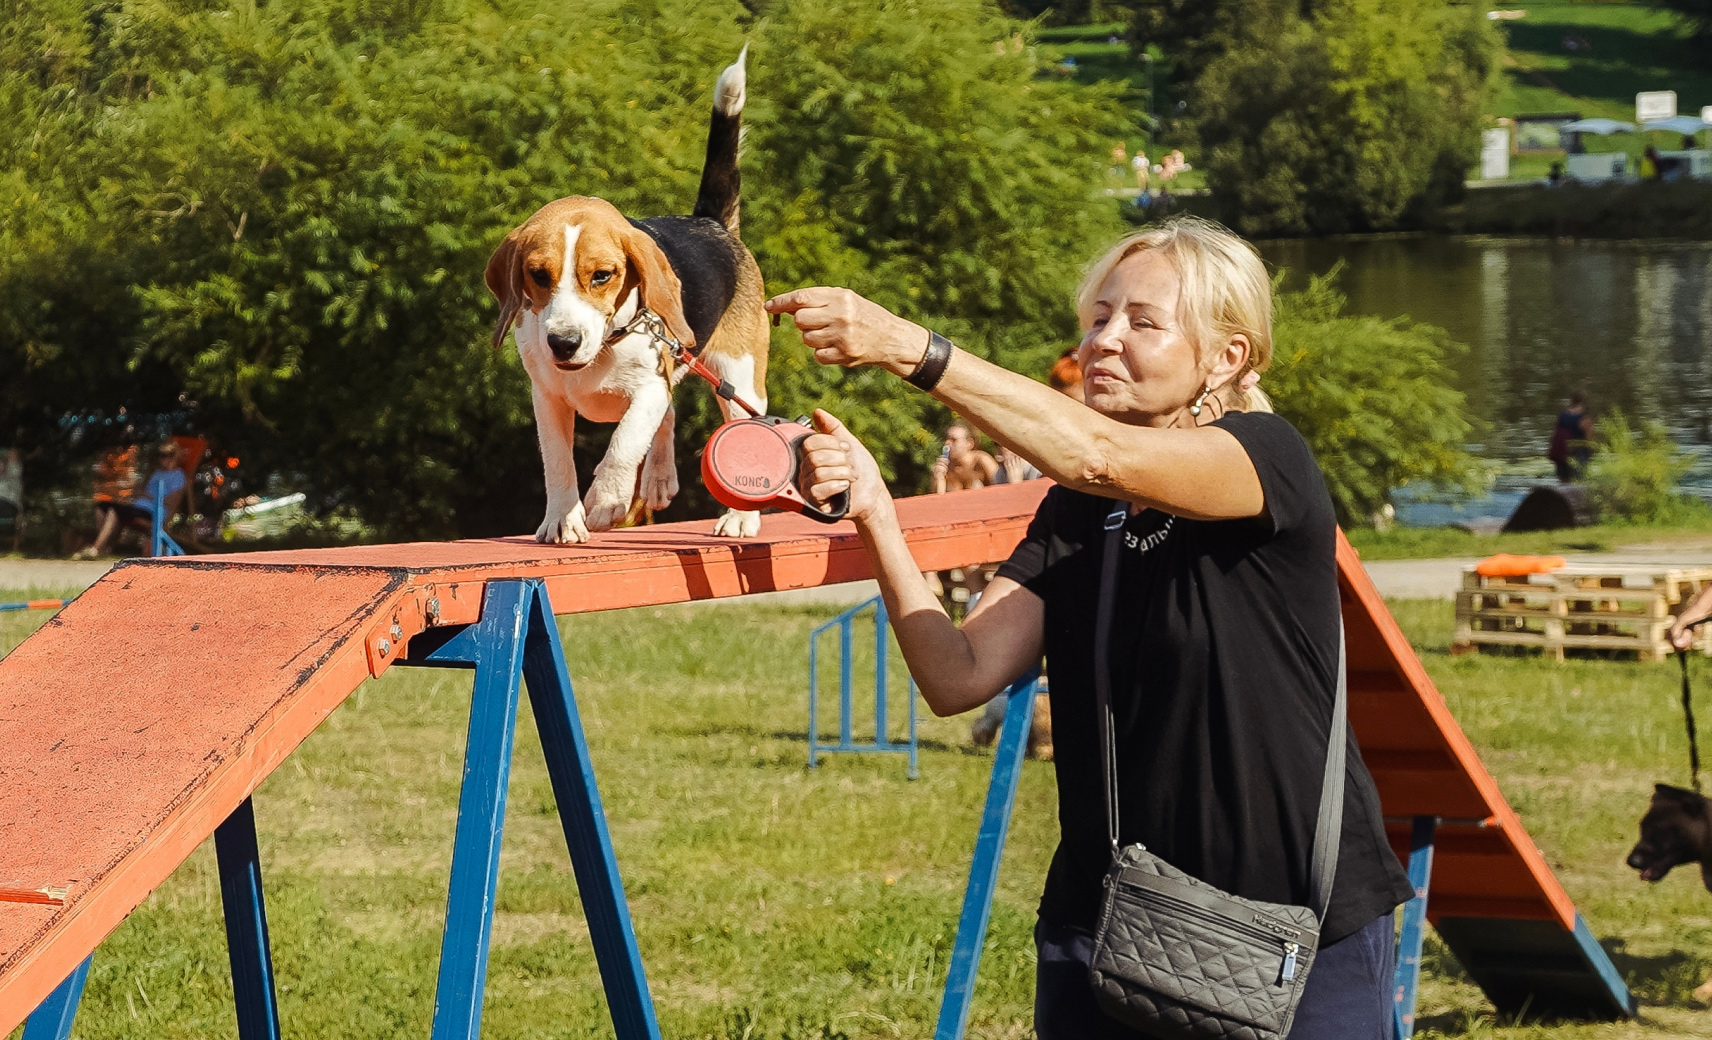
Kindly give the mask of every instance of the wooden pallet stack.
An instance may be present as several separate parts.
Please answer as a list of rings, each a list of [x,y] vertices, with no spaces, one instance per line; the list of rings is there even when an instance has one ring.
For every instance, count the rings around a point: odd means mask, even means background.
[[[1484,576],[1471,567],[1465,569],[1462,589],[1457,594],[1452,653],[1470,652],[1482,647],[1536,647],[1555,660],[1563,660],[1567,653],[1599,654],[1632,653],[1641,661],[1662,661],[1673,651],[1666,637],[1673,619],[1712,579],[1712,567],[1655,568],[1637,564],[1565,569],[1550,573],[1515,576]],[[1698,630],[1696,645],[1701,652],[1712,654],[1712,625]]]

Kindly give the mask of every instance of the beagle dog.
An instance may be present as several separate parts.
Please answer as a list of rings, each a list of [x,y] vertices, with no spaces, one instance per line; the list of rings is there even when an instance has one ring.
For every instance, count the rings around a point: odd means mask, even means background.
[[[496,349],[515,324],[515,342],[532,383],[532,396],[546,478],[547,509],[535,538],[548,543],[580,542],[619,523],[638,496],[650,509],[665,509],[679,489],[674,456],[672,391],[689,369],[675,364],[665,334],[692,351],[762,414],[766,409],[765,381],[769,335],[762,278],[756,262],[739,238],[739,137],[745,94],[745,49],[717,80],[701,185],[692,215],[630,220],[604,199],[580,196],[560,199],[543,207],[507,236],[487,264],[486,283],[501,305],[493,340]],[[574,422],[579,414],[595,422],[618,423],[585,497],[581,496],[572,455]],[[715,535],[750,538],[759,532],[759,512],[727,510],[714,525]],[[740,416],[733,401],[718,400],[727,421]]]

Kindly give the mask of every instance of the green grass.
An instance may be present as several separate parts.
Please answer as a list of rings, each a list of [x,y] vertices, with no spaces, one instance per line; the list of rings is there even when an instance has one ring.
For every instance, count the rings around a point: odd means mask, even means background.
[[[1477,557],[1500,553],[1533,554],[1558,554],[1576,552],[1608,552],[1626,546],[1654,543],[1693,542],[1704,543],[1712,539],[1712,522],[1679,526],[1604,524],[1558,531],[1489,535],[1479,535],[1452,528],[1414,528],[1394,527],[1384,532],[1359,528],[1347,530],[1346,536],[1365,560],[1425,559],[1452,557]]]
[[[1516,4],[1527,12],[1523,19],[1501,22],[1509,42],[1506,87],[1493,114],[1502,115],[1579,111],[1583,117],[1599,116],[1634,121],[1634,94],[1645,90],[1677,90],[1680,112],[1697,113],[1701,105],[1712,104],[1712,66],[1697,61],[1668,13],[1638,3],[1556,3]],[[1589,42],[1591,50],[1573,52],[1563,49],[1564,36],[1574,34]]]
[[[804,640],[808,629],[832,611],[735,605],[619,612],[565,619],[562,631],[664,1033],[673,1037],[918,1037],[930,1034],[990,757],[966,748],[967,719],[923,721],[922,779],[909,783],[896,757],[832,757],[817,773],[804,770]],[[1652,781],[1683,779],[1685,748],[1670,669],[1630,664],[1448,656],[1449,604],[1405,602],[1394,605],[1436,681],[1577,903],[1644,1001],[1642,1023],[1505,1028],[1437,942],[1430,942],[1421,1009],[1427,1037],[1644,1038],[1708,1036],[1712,1013],[1694,1007],[1687,993],[1712,970],[1712,897],[1686,872],[1644,887],[1621,864]],[[293,1037],[421,1037],[428,1028],[470,683],[463,673],[397,670],[360,688],[255,795],[284,1028]],[[533,726],[525,715],[517,743],[484,1030],[485,1037],[595,1037],[611,1035]],[[204,847],[155,892],[97,953],[76,1037],[224,1037],[234,1035],[213,851]],[[1051,767],[1026,766],[970,1030],[971,1037],[1027,1037],[1034,965],[1028,929],[1056,831]],[[0,615],[0,650],[8,649],[44,615]]]

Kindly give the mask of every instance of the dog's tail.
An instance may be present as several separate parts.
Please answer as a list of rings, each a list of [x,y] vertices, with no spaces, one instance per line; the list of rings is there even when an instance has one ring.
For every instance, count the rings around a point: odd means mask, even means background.
[[[741,136],[741,116],[746,96],[745,64],[747,49],[746,43],[737,60],[721,72],[716,83],[702,178],[693,215],[718,220],[734,235],[739,233],[739,209],[740,193],[739,148]]]

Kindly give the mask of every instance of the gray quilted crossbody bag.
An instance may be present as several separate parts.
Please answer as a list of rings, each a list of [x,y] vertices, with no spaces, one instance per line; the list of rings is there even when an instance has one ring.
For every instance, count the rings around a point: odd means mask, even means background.
[[[1342,818],[1347,692],[1341,625],[1336,695],[1310,869],[1313,908],[1249,900],[1224,892],[1171,866],[1139,844],[1119,847],[1115,741],[1110,703],[1109,647],[1120,540],[1128,505],[1122,502],[1107,516],[1095,634],[1095,685],[1111,857],[1090,966],[1090,979],[1098,1002],[1110,1017],[1161,1039],[1228,1038],[1235,1040],[1279,1040],[1287,1035],[1317,950],[1319,929],[1331,896]]]

